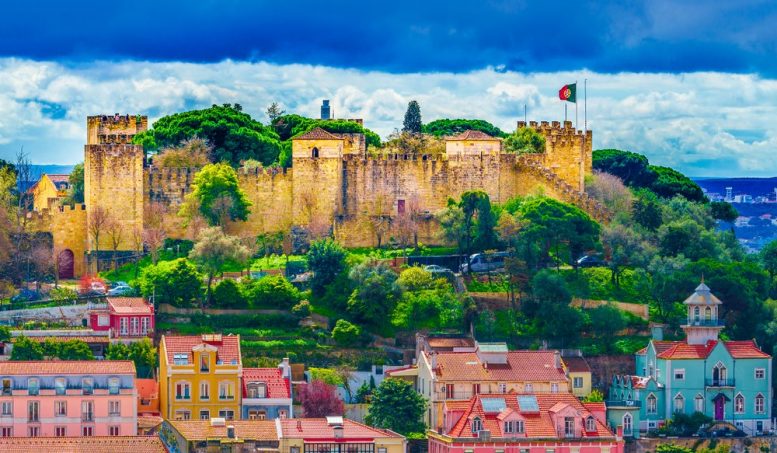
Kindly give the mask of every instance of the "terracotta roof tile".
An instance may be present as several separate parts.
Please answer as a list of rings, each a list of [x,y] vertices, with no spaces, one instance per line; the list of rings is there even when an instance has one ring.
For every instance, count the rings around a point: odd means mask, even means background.
[[[153,314],[153,306],[147,302],[143,297],[108,297],[107,301],[112,310],[116,313],[121,314]]]
[[[135,364],[131,361],[117,361],[103,360],[81,361],[69,361],[49,360],[47,361],[8,361],[0,362],[0,375],[10,376],[11,375],[51,375],[72,374],[76,375],[97,374],[136,374]]]
[[[45,175],[51,180],[51,182],[55,184],[60,183],[69,183],[69,175],[65,174],[49,174]]]
[[[169,423],[188,441],[202,441],[207,439],[222,438],[227,438],[227,426],[234,426],[236,437],[246,439],[255,440],[278,441],[276,425],[274,420],[230,420],[223,426],[213,426],[211,420],[170,420]]]
[[[284,419],[280,420],[283,438],[288,438],[297,439],[301,438],[313,441],[317,439],[330,439],[334,437],[333,428],[327,422],[326,418],[304,418],[300,419]],[[390,437],[402,437],[399,435],[389,431],[373,428],[349,419],[343,419],[343,439],[370,439]]]
[[[508,393],[510,394],[475,395],[468,402],[468,407],[447,435],[456,438],[472,438],[477,437],[477,433],[472,433],[471,422],[474,417],[480,417],[484,430],[490,430],[492,438],[504,437],[503,429],[504,425],[499,416],[508,409],[516,413],[524,420],[524,428],[527,438],[557,438],[558,435],[551,417],[551,411],[560,411],[570,407],[584,417],[592,415],[575,396],[570,393],[550,393],[522,394]],[[596,432],[586,432],[583,428],[582,433],[583,438],[614,438],[615,436],[601,421],[595,418],[596,422]],[[495,412],[485,412],[482,403],[482,399],[504,399],[505,405],[505,411]],[[539,411],[530,412],[522,411],[519,402],[520,397],[535,398]]]
[[[565,363],[567,367],[570,372],[591,372],[591,369],[587,362],[583,357],[574,356],[572,357],[562,357],[563,362]]]
[[[724,344],[727,349],[732,356],[733,357],[738,359],[749,358],[770,358],[771,356],[760,349],[757,345],[754,340],[748,340],[746,341],[725,341]]]
[[[303,134],[293,138],[293,140],[343,140],[342,138],[327,131],[319,127],[317,127]]]
[[[445,352],[437,353],[437,366],[435,370],[440,380],[473,381],[497,381],[501,382],[520,381],[553,382],[566,382],[567,378],[562,368],[555,367],[555,351],[509,351],[507,355],[507,364],[489,364],[485,368],[476,353],[462,352]]]
[[[124,453],[129,451],[139,453],[163,453],[168,451],[163,444],[158,436],[134,436],[96,437],[28,437],[0,438],[0,451],[11,453],[18,453],[43,450],[61,453]]]
[[[434,349],[439,348],[449,348],[470,347],[474,347],[474,340],[467,338],[444,338],[440,337],[438,338],[431,338],[427,339],[427,342],[430,347]]]
[[[683,359],[703,359],[709,356],[709,355],[716,345],[718,341],[711,340],[702,345],[691,345],[684,342],[677,342],[663,351],[657,354],[657,358],[674,360]]]
[[[163,336],[162,340],[165,344],[168,363],[173,364],[174,360],[174,354],[187,354],[190,364],[192,361],[192,349],[198,345],[207,344],[217,348],[217,359],[224,364],[230,364],[234,361],[239,364],[241,361],[239,345],[239,335],[236,336],[232,335],[207,334],[200,336]],[[203,337],[209,340],[203,342]]]
[[[481,131],[477,130],[468,130],[457,135],[447,138],[447,140],[452,141],[462,141],[466,140],[473,141],[498,141],[499,139],[491,136]]]
[[[244,368],[242,381],[243,385],[243,397],[247,399],[247,390],[246,385],[253,381],[265,382],[267,388],[267,398],[290,398],[290,382],[282,376],[282,371],[277,368]]]

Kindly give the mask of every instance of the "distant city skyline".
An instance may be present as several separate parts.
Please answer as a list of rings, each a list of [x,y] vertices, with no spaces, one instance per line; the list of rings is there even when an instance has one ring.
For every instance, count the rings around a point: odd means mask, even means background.
[[[108,3],[98,9],[81,2],[7,5],[8,16],[17,18],[0,32],[0,158],[11,159],[23,147],[36,163],[71,164],[82,161],[86,115],[120,113],[147,114],[152,121],[167,114],[224,103],[240,103],[248,113],[266,124],[265,107],[276,100],[289,112],[318,117],[321,99],[330,99],[335,117],[363,117],[365,125],[385,137],[400,126],[408,100],[420,101],[424,122],[440,118],[482,118],[510,132],[527,108],[530,120],[563,120],[564,108],[556,93],[561,86],[577,81],[581,101],[584,79],[588,79],[588,127],[594,130],[594,148],[625,148],[646,155],[653,164],[671,166],[691,176],[777,176],[777,103],[777,61],[772,58],[777,36],[773,23],[777,10],[773,2],[687,4],[668,0],[635,3],[605,2],[589,6],[569,1],[547,5],[506,0],[483,2],[475,6],[465,1],[385,4],[348,1],[324,8],[310,0],[281,5],[275,2],[186,3],[137,1],[128,4]],[[578,107],[579,129],[583,128],[583,103]]]

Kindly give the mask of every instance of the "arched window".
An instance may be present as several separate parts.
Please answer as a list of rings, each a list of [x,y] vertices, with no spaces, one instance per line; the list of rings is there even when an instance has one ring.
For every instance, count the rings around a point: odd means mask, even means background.
[[[709,321],[710,320],[712,319],[712,312],[710,307],[706,307],[705,310],[705,320]]]
[[[317,147],[314,147],[311,154],[312,158],[318,158],[319,156],[319,151]]]
[[[586,431],[589,432],[595,432],[596,430],[596,425],[594,417],[590,416],[586,419],[585,427],[586,425]]]
[[[734,403],[734,409],[735,413],[740,414],[744,413],[745,404],[745,400],[743,395],[740,393],[735,396]]]
[[[631,414],[627,413],[623,416],[622,422],[623,430],[623,434],[628,436],[632,435],[632,418]]]
[[[694,408],[695,412],[705,413],[704,412],[704,398],[701,394],[697,394],[694,400]]]
[[[722,362],[718,362],[713,368],[712,373],[713,386],[726,385],[727,383],[727,370],[725,366],[724,366]]]
[[[477,433],[482,430],[482,422],[480,418],[479,417],[475,417],[472,421],[471,426],[472,433]]]
[[[693,310],[694,314],[694,321],[698,322],[700,319],[700,309],[697,305]]]
[[[647,413],[650,414],[656,414],[657,412],[657,399],[655,395],[651,393],[651,394],[648,395],[647,400]]]
[[[760,392],[755,398],[755,411],[757,414],[761,414],[765,413],[765,401],[764,397]]]
[[[680,394],[678,394],[674,399],[674,412],[680,412],[680,413],[684,412],[684,397]]]

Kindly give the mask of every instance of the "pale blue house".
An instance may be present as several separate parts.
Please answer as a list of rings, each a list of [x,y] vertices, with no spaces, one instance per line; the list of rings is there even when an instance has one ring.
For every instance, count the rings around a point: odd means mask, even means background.
[[[719,315],[720,300],[711,293],[709,288],[702,282],[684,302],[687,308],[687,322],[682,326],[687,336],[686,341],[669,341],[651,340],[647,347],[636,353],[636,375],[617,376],[613,378],[608,400],[608,422],[614,429],[622,428],[624,435],[638,437],[640,433],[658,428],[676,412],[691,414],[695,412],[704,413],[718,423],[729,424],[749,434],[763,433],[772,429],[771,416],[772,386],[771,356],[760,350],[754,341],[722,341],[717,338],[724,325]]]

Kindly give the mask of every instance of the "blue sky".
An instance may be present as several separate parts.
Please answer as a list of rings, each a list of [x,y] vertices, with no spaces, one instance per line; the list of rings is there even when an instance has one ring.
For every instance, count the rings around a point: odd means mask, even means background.
[[[238,102],[261,121],[268,102],[279,101],[289,111],[315,116],[321,98],[331,98],[338,116],[363,116],[367,125],[385,136],[399,125],[407,100],[420,99],[425,121],[441,117],[480,117],[512,130],[527,103],[531,120],[562,120],[564,106],[554,97],[562,84],[589,78],[589,120],[597,147],[621,147],[644,153],[657,163],[672,166],[693,175],[777,175],[777,62],[777,3],[762,1],[718,2],[648,1],[644,2],[428,1],[357,2],[353,1],[155,1],[137,0],[129,2],[14,2],[3,7],[6,19],[0,29],[0,158],[9,158],[23,145],[37,163],[72,163],[82,159],[86,115],[117,112],[141,113],[156,118],[167,113],[225,102]]]

